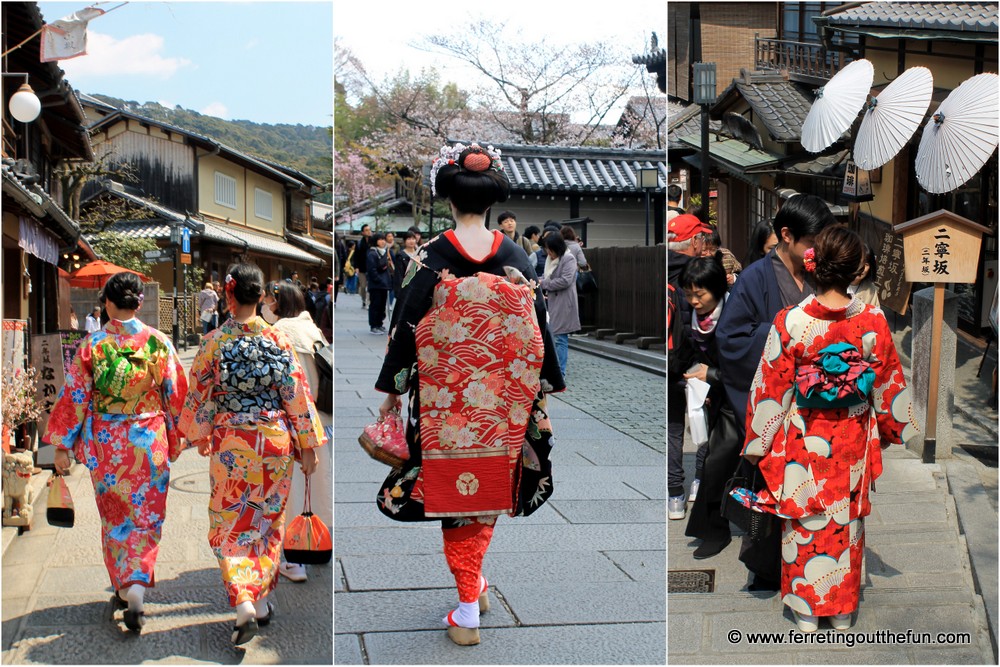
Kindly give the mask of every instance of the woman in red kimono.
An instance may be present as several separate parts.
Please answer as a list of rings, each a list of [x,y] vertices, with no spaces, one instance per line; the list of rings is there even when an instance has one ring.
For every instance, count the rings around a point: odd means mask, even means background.
[[[111,320],[100,330],[90,334],[82,341],[53,410],[43,440],[56,446],[54,467],[63,474],[70,469],[70,451],[89,469],[101,520],[104,559],[115,593],[111,602],[115,609],[127,608],[123,618],[130,631],[140,632],[144,623],[143,602],[145,588],[155,585],[154,571],[166,506],[170,466],[182,450],[175,423],[184,401],[187,385],[182,366],[170,341],[163,334],[143,324],[135,316],[143,301],[143,285],[135,273],[121,272],[109,278],[99,297]]]
[[[299,459],[303,473],[310,476],[317,467],[316,449],[327,442],[305,379],[305,373],[288,338],[256,315],[256,304],[264,297],[264,279],[259,267],[241,263],[230,269],[225,279],[226,301],[230,304],[229,319],[205,337],[190,372],[190,388],[178,426],[202,455],[210,455],[211,483],[209,542],[218,560],[231,605],[236,608],[236,623],[232,635],[233,644],[242,645],[254,637],[260,625],[269,624],[273,607],[268,598],[277,583],[285,520],[285,511],[294,462]]]
[[[551,432],[545,404],[545,393],[565,389],[548,331],[542,292],[523,285],[536,277],[525,251],[499,230],[489,231],[484,223],[491,204],[506,200],[510,188],[497,150],[459,144],[443,148],[432,168],[431,179],[435,195],[449,199],[455,226],[424,245],[408,269],[394,314],[388,347],[376,389],[388,394],[379,411],[384,416],[401,408],[401,394],[409,393],[408,440],[410,457],[403,467],[390,473],[379,491],[378,506],[383,513],[397,521],[442,520],[444,555],[458,587],[459,606],[444,618],[449,637],[459,645],[479,644],[479,613],[488,610],[487,580],[482,576],[482,565],[498,514],[528,515],[542,505],[552,492],[551,466],[548,460]]]
[[[909,394],[886,319],[881,311],[849,295],[848,286],[864,269],[864,246],[858,234],[836,224],[817,234],[814,249],[805,254],[805,268],[814,278],[817,293],[800,304],[783,309],[776,317],[750,391],[744,457],[758,464],[767,485],[755,499],[758,507],[782,517],[782,551],[781,590],[784,604],[790,608],[801,631],[812,632],[818,628],[818,617],[828,617],[836,630],[848,630],[859,601],[862,556],[864,551],[864,517],[871,513],[870,488],[882,471],[881,448],[904,443],[916,434]]]

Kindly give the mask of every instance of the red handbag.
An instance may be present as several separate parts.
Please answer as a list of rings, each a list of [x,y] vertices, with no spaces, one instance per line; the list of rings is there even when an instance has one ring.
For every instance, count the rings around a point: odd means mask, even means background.
[[[395,468],[400,468],[410,456],[405,436],[405,429],[401,415],[396,412],[392,412],[384,418],[365,427],[359,438],[359,443],[372,458]]]
[[[305,497],[303,513],[296,517],[288,524],[283,543],[285,560],[290,563],[307,564],[321,564],[330,563],[332,556],[332,542],[329,530],[322,520],[311,513],[310,484],[309,477],[306,477],[305,488]]]

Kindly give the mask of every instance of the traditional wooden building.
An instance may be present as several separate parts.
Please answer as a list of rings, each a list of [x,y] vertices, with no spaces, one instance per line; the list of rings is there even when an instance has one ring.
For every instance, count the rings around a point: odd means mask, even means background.
[[[2,174],[2,255],[0,261],[2,313],[4,319],[27,321],[30,334],[43,334],[69,327],[68,285],[60,287],[59,266],[64,256],[93,257],[92,251],[80,237],[79,224],[65,211],[60,176],[68,165],[78,161],[90,161],[94,155],[85,126],[85,118],[80,102],[57,64],[40,62],[40,39],[37,33],[44,23],[36,3],[11,2],[2,4],[3,45],[4,55]],[[25,81],[29,84],[41,102],[41,112],[34,121],[22,123],[8,113],[8,101]]]
[[[192,262],[204,268],[206,278],[218,279],[234,260],[249,260],[258,264],[269,279],[285,278],[296,270],[301,277],[329,275],[332,269],[332,250],[327,254],[313,236],[312,198],[324,185],[294,169],[248,154],[203,135],[85,98],[86,109],[96,119],[89,127],[96,154],[112,164],[128,164],[138,179],[136,183],[123,184],[108,180],[94,182],[84,190],[82,207],[95,206],[105,197],[124,199],[152,214],[148,219],[116,222],[110,229],[128,235],[155,239],[161,245],[169,244],[171,226],[187,226],[192,229]],[[167,290],[173,289],[173,274],[170,264],[158,264],[152,274]]]
[[[553,220],[571,224],[589,247],[626,246],[645,245],[647,223],[645,201],[649,195],[649,241],[651,245],[664,242],[665,218],[666,157],[663,150],[636,150],[607,148],[510,145],[494,145],[500,150],[506,172],[511,182],[511,193],[507,202],[494,207],[494,216],[507,208],[516,214],[520,231],[530,225],[543,226],[546,221]],[[645,192],[640,186],[639,169],[656,169],[657,185]]]
[[[924,122],[904,149],[890,162],[871,174],[874,200],[860,208],[858,227],[877,251],[894,225],[943,208],[989,228],[991,232],[983,238],[976,282],[970,285],[955,285],[951,287],[959,296],[959,322],[962,327],[976,333],[987,326],[987,313],[996,287],[998,162],[996,150],[977,175],[955,190],[938,196],[924,191],[916,180],[914,164],[923,129],[930,116],[953,89],[975,74],[998,71],[998,6],[996,2],[940,3],[906,2],[867,2],[831,10],[815,20],[823,40],[832,44],[840,34],[854,36],[858,45],[851,55],[872,61],[875,73],[875,93],[910,67],[923,66],[931,70],[934,80],[934,94]]]

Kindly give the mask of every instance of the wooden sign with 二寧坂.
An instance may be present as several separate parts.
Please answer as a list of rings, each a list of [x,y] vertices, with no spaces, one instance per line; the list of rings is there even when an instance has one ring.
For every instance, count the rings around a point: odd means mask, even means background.
[[[940,211],[897,225],[894,230],[903,236],[905,277],[908,282],[929,283],[974,283],[976,279],[982,235],[989,232],[988,228],[945,210]]]

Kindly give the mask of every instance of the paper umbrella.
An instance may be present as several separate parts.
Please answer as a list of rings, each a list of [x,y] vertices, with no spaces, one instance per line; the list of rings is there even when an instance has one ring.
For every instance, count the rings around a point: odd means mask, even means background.
[[[1000,139],[998,135],[998,75],[985,72],[968,79],[951,92],[925,125],[919,146],[915,166],[918,182],[928,192],[938,194],[952,191],[965,183],[979,171],[995,150]]]
[[[831,145],[849,128],[868,99],[874,76],[874,67],[868,60],[862,59],[850,63],[839,72],[823,87],[816,91],[817,98],[813,104],[802,126],[801,143],[809,152],[818,153]]]
[[[926,67],[915,67],[905,71],[888,85],[878,96],[871,99],[855,140],[853,154],[855,162],[860,169],[875,170],[893,159],[906,144],[923,121],[932,97],[933,87],[933,76]]]

